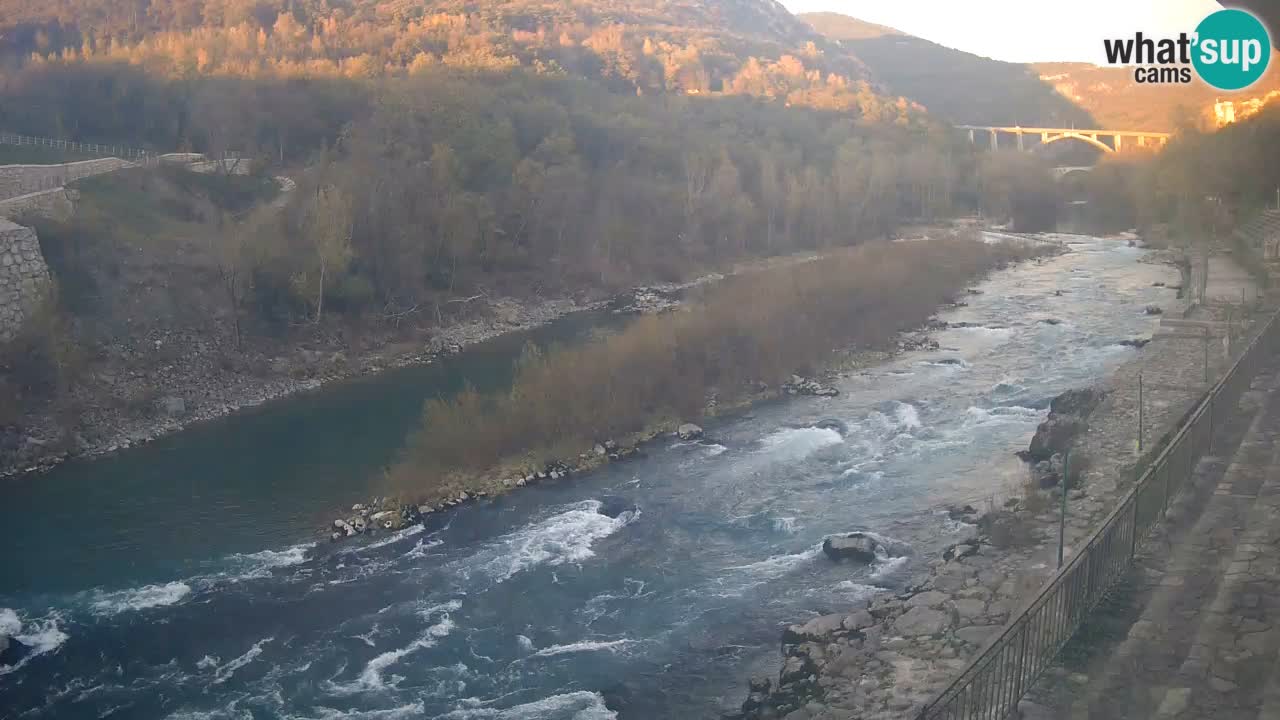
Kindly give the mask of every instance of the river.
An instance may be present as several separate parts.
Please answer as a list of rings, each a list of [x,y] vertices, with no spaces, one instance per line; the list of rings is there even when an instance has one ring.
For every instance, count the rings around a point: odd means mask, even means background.
[[[453,391],[464,382],[501,387],[523,342],[578,342],[602,317],[577,315],[530,334],[499,339],[434,365],[384,374],[279,402],[103,459],[9,481],[0,513],[0,631],[9,626],[32,651],[0,671],[0,718],[505,718],[511,720],[713,718],[741,703],[748,674],[776,672],[779,628],[899,587],[968,528],[946,517],[948,503],[982,505],[1016,493],[1025,472],[1011,453],[1024,447],[1054,394],[1097,381],[1134,352],[1118,341],[1152,334],[1157,321],[1142,310],[1173,295],[1153,282],[1177,282],[1173,268],[1137,262],[1145,252],[1113,241],[1071,235],[1067,254],[995,273],[942,319],[971,326],[937,332],[942,350],[907,354],[839,381],[840,397],[779,402],[709,424],[703,442],[657,441],[641,458],[433,516],[427,525],[359,543],[314,546],[315,531],[333,511],[369,495],[359,483],[391,460],[425,397]],[[823,536],[852,529],[878,533],[894,554],[869,567],[831,564],[818,550]]]

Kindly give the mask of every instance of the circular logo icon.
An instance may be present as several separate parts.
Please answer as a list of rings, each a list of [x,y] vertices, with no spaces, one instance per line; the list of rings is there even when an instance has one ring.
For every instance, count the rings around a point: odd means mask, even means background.
[[[1192,59],[1194,67],[1205,82],[1218,89],[1229,91],[1244,89],[1260,79],[1268,67],[1272,49],[1269,34],[1264,24],[1249,12],[1238,9],[1225,9],[1213,13],[1204,19],[1197,28],[1198,37]]]

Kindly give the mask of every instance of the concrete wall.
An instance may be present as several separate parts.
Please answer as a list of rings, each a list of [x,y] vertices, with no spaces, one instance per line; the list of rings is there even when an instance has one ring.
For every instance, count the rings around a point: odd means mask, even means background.
[[[36,233],[32,228],[20,226],[0,218],[0,340],[8,340],[19,330],[34,306],[39,302],[50,279],[49,272],[40,250]]]
[[[53,165],[0,165],[0,199],[7,199],[36,192],[53,189],[78,179],[113,171],[133,165],[129,162],[118,158],[104,158],[100,159]]]

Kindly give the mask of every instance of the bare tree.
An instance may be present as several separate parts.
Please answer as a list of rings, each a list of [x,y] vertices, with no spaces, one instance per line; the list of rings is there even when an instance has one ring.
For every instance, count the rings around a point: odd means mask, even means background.
[[[318,324],[322,318],[326,282],[332,273],[339,273],[345,270],[352,257],[352,239],[353,209],[350,197],[340,189],[332,185],[322,185],[317,187],[309,208],[306,222],[307,236],[314,253],[313,258],[318,279],[316,293],[314,322]]]

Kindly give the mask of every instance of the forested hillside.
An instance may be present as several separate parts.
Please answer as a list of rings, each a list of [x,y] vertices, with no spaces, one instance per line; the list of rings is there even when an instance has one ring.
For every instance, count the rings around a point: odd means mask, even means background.
[[[1042,81],[1035,70],[1026,65],[998,61],[949,48],[888,28],[834,13],[812,13],[799,16],[818,32],[835,41],[866,65],[871,75],[884,84],[889,92],[905,96],[921,104],[932,114],[957,124],[1013,125],[1090,126],[1092,122],[1089,112],[1055,91],[1052,85]]]
[[[103,61],[129,62],[170,77],[205,75],[362,78],[422,73],[434,67],[502,72],[520,67],[545,75],[562,74],[600,80],[611,90],[643,94],[743,94],[801,105],[852,112],[877,120],[899,119],[909,114],[908,107],[877,93],[860,62],[830,44],[772,0],[594,0],[568,3],[531,0],[478,3],[455,0],[361,0],[351,3],[297,3],[280,0],[144,0],[128,4],[103,0],[66,0],[55,6],[23,0],[0,1],[0,54],[9,56],[9,63]]]

